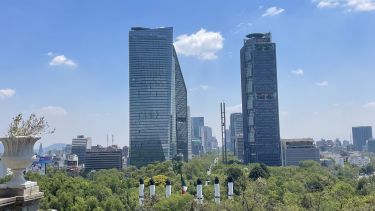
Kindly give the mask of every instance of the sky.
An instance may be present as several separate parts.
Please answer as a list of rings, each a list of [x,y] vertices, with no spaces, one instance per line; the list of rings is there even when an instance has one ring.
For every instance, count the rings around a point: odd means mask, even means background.
[[[114,143],[120,146],[128,145],[128,116],[128,32],[132,26],[155,27],[172,26],[174,30],[174,43],[188,90],[188,100],[191,110],[191,116],[204,116],[206,125],[211,126],[220,143],[220,102],[225,101],[227,108],[227,117],[230,113],[241,111],[240,66],[239,52],[246,34],[257,32],[271,32],[273,41],[277,46],[277,61],[281,138],[301,138],[305,137],[333,139],[337,138],[349,140],[352,126],[367,125],[375,127],[375,0],[301,0],[279,1],[243,0],[229,1],[207,0],[203,1],[153,0],[122,0],[114,1],[84,0],[80,1],[72,0],[1,0],[0,5],[0,136],[5,135],[11,119],[19,113],[29,114],[34,113],[45,118],[56,131],[52,134],[44,135],[40,142],[45,146],[55,143],[70,143],[72,138],[80,134],[93,137],[93,144],[106,145],[107,134],[114,134]]]

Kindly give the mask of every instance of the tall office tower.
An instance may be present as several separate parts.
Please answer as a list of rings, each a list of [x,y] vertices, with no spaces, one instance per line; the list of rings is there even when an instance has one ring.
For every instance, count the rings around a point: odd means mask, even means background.
[[[189,127],[188,117],[189,113],[187,103],[187,92],[186,87],[179,63],[177,55],[173,48],[173,55],[175,75],[175,90],[176,124],[176,132],[177,154],[182,154],[185,161],[188,161],[191,156],[191,150],[189,151],[190,142],[189,137],[189,132],[188,125]]]
[[[81,164],[85,164],[85,159],[86,151],[87,149],[91,149],[92,142],[91,137],[86,137],[83,135],[78,135],[77,137],[72,139],[71,154],[74,154],[78,156],[78,163]]]
[[[201,128],[202,140],[202,141],[204,152],[210,152],[212,150],[212,146],[211,142],[212,138],[212,128],[207,126],[203,126],[205,127]]]
[[[271,34],[254,33],[248,35],[240,52],[241,62],[241,77],[242,99],[244,143],[245,150],[244,163],[251,163],[258,162],[273,166],[281,166],[281,160],[280,136],[279,127],[278,95],[277,84],[276,49],[276,44],[271,42]]]
[[[370,126],[360,126],[358,127],[352,127],[353,143],[356,149],[357,150],[362,151],[364,146],[366,145],[366,141],[370,139],[372,139],[372,127]]]
[[[241,160],[243,160],[244,151],[243,140],[243,117],[242,113],[232,113],[230,116],[230,123],[231,147],[232,148],[235,155]]]
[[[231,144],[231,132],[230,127],[231,127],[229,124],[229,129],[226,129],[225,132],[226,144],[227,152],[233,152],[233,148]]]
[[[188,111],[187,115],[188,127],[188,160],[191,160],[192,158],[192,135],[191,137],[192,133],[191,120],[190,112],[190,108],[188,105],[187,111]]]
[[[173,44],[173,28],[171,27],[153,29],[138,27],[133,27],[129,33],[129,90],[130,150],[129,154],[130,164],[138,167],[158,161],[170,160],[177,154],[178,146],[177,142],[184,143],[188,143],[187,126],[187,118],[186,89],[178,61]]]
[[[191,117],[191,133],[192,139],[201,139],[202,137],[201,131],[204,126],[204,117]]]
[[[211,139],[211,147],[212,149],[210,150],[214,151],[218,151],[219,149],[217,138],[213,136]]]

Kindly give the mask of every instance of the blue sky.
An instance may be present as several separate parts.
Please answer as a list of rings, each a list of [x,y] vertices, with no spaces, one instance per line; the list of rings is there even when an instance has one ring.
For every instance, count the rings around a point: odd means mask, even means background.
[[[31,1],[5,0],[0,3],[0,133],[4,134],[12,117],[19,113],[44,115],[56,130],[55,134],[43,136],[42,142],[47,145],[57,142],[69,143],[75,135],[84,134],[93,137],[94,144],[106,145],[106,134],[114,134],[116,145],[128,145],[128,32],[131,26],[159,27],[172,25],[180,63],[188,89],[188,101],[191,107],[192,116],[205,116],[206,125],[213,127],[213,133],[220,139],[220,101],[224,100],[227,105],[228,114],[239,110],[241,102],[239,52],[246,34],[254,32],[271,32],[273,39],[277,44],[277,54],[281,134],[282,138],[299,138],[304,137],[349,139],[351,126],[375,124],[375,0],[340,0],[246,1],[242,0],[232,1],[189,1],[161,0],[113,1],[39,0]]]

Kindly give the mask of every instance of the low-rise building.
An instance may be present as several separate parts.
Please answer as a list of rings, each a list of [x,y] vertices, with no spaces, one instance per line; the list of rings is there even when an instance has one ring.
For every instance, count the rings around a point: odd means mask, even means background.
[[[67,155],[66,162],[66,168],[69,169],[74,169],[78,168],[78,163],[79,159],[77,155],[73,154],[69,154],[71,155]]]
[[[305,138],[303,139],[283,139],[282,142],[282,158],[283,166],[287,166],[292,165],[298,166],[301,161],[307,160],[311,160],[319,162],[320,158],[320,154],[319,149],[315,146],[314,141],[313,139],[309,138]]]
[[[89,171],[91,170],[110,169],[114,168],[118,169],[122,169],[123,165],[123,161],[122,150],[112,146],[110,147],[105,148],[99,145],[87,150],[86,153],[85,170]]]
[[[370,161],[371,161],[369,157],[361,155],[352,155],[348,157],[348,161],[351,165],[355,165],[361,167],[362,167],[370,163]]]

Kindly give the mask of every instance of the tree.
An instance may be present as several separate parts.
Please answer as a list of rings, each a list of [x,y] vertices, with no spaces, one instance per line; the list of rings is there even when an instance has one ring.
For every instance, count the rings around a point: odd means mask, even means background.
[[[103,206],[105,211],[120,211],[125,210],[125,208],[123,204],[119,198],[112,196],[111,196],[104,201]]]
[[[269,173],[268,173],[259,165],[255,165],[252,170],[251,170],[249,174],[249,178],[253,180],[254,181],[258,179],[259,178],[263,178],[267,179],[270,176]]]
[[[350,198],[353,197],[354,193],[355,193],[354,188],[350,185],[346,183],[342,182],[337,182],[339,183],[336,183],[331,191],[331,193],[330,195],[335,199],[334,201],[339,204],[339,209],[342,210],[344,205],[347,204]]]
[[[99,206],[99,202],[96,197],[92,196],[89,196],[86,200],[87,208],[88,210],[92,210],[97,207]]]
[[[236,167],[231,167],[227,169],[226,174],[228,177],[232,177],[235,181],[239,179],[243,174],[242,170],[240,168]]]
[[[373,163],[370,163],[365,166],[360,169],[361,173],[363,173],[367,175],[369,175],[373,173],[374,173],[375,169],[375,167]]]

